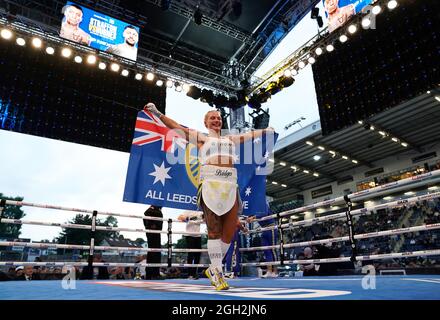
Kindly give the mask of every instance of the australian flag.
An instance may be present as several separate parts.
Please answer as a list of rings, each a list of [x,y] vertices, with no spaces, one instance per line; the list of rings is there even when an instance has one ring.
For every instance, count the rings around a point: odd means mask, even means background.
[[[166,127],[160,119],[147,111],[143,110],[138,113],[128,166],[123,201],[188,210],[198,210],[197,203],[197,191],[200,166],[198,159],[198,150],[196,146],[188,142],[174,131]],[[238,184],[243,206],[243,215],[261,214],[266,212],[266,175],[270,172],[272,163],[268,161],[278,134],[263,134],[265,135],[247,141],[236,148],[236,167],[238,174]]]

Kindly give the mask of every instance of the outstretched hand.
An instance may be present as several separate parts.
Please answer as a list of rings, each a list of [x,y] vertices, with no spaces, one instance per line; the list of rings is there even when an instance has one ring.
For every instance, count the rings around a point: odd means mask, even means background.
[[[156,104],[149,102],[151,103],[147,103],[144,107],[144,110],[148,111],[154,115],[158,117],[162,116],[163,114],[159,111],[155,105]]]

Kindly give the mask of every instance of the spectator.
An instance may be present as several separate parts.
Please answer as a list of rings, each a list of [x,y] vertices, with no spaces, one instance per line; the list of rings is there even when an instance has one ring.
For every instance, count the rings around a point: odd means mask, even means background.
[[[320,259],[336,258],[340,256],[340,252],[336,249],[331,245],[333,244],[329,243],[325,245],[319,245],[315,246],[316,251],[316,255],[315,258]],[[324,276],[328,276],[337,275],[337,271],[338,265],[337,263],[324,263],[319,265],[319,269],[318,274]],[[323,239],[326,237],[322,237]],[[317,240],[319,239],[314,239]]]
[[[199,233],[199,235],[184,236],[185,241],[188,249],[201,249],[202,245],[201,242],[200,225],[202,222],[203,217],[203,213],[199,211],[184,211],[181,215],[177,216],[179,221],[186,222],[186,232]],[[200,260],[201,252],[188,252],[187,264],[199,264]],[[198,268],[190,267],[188,271],[189,279],[198,279]]]
[[[146,233],[147,238],[148,248],[161,248],[161,235],[154,233]],[[146,267],[145,280],[157,280],[162,279],[159,271],[160,267]],[[162,230],[163,225],[163,221],[149,220],[143,219],[144,225],[147,230]],[[163,218],[163,215],[161,209],[163,207],[151,206],[145,211],[144,215],[151,217]],[[147,257],[147,263],[161,263],[161,252],[148,252]]]
[[[142,267],[137,267],[135,273],[135,277],[136,281],[138,278],[136,277],[140,277],[141,279],[145,279],[146,277],[146,269]],[[147,262],[147,258],[145,255],[141,255],[137,257],[135,263],[140,264],[146,264]]]
[[[303,271],[303,276],[314,276],[318,275],[317,268],[318,267],[314,264],[312,263],[310,264],[303,264],[300,266],[300,270]],[[313,252],[312,248],[308,247],[307,246],[304,250],[304,259],[307,260],[314,259]]]
[[[87,266],[83,268],[80,279],[83,280],[89,280],[94,279],[103,280],[107,280],[109,279],[109,275],[108,268],[104,266],[102,266],[90,268],[91,267]],[[99,263],[104,262],[102,259],[102,255],[99,253],[95,253],[93,257],[93,262],[95,262]]]
[[[17,273],[15,280],[27,281],[36,280],[41,280],[39,275],[35,273],[34,274],[34,270],[32,266],[28,266],[22,267],[24,266],[20,266],[16,268],[16,275]]]
[[[8,273],[0,272],[0,281],[9,281],[14,279],[12,278],[14,277],[10,276],[9,271]]]
[[[181,273],[179,269],[175,267],[171,267],[167,269],[166,273],[166,277],[170,279],[179,278]]]
[[[124,278],[127,279],[134,279],[135,273],[133,269],[134,268],[128,267],[126,267],[124,271]]]
[[[117,268],[113,268],[110,273],[111,274],[110,279],[117,280],[123,280],[125,279],[124,272],[124,268],[122,267],[115,267]]]

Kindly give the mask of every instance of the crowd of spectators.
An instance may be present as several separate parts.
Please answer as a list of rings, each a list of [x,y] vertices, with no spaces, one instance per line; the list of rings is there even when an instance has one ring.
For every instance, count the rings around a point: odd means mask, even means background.
[[[424,224],[433,224],[440,223],[440,200],[423,201],[414,205],[391,209],[383,209],[360,216],[355,216],[353,225],[355,234],[361,234],[416,226]],[[396,252],[407,252],[436,249],[440,249],[440,229],[388,236],[367,238],[356,241],[357,255],[365,255],[382,254]],[[348,229],[345,217],[337,220],[332,220],[321,223],[297,227],[285,232],[284,243],[292,243],[348,236]],[[351,255],[350,243],[346,241],[324,245],[286,249],[287,259],[292,260],[332,258]],[[369,261],[365,261],[361,264],[373,264],[377,269],[398,268],[440,267],[440,257],[429,257],[421,256],[421,257]],[[356,268],[353,263],[336,263],[334,264],[308,265],[300,264],[296,267],[298,271],[303,271],[304,275],[324,275],[337,274],[337,270]],[[253,239],[252,246],[258,243],[258,239]]]

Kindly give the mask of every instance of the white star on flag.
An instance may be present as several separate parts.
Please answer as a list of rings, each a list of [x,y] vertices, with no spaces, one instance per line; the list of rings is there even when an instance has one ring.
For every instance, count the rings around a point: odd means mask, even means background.
[[[245,195],[248,196],[251,194],[251,187],[247,187],[245,191]]]
[[[259,138],[255,138],[253,142],[255,144],[259,144],[261,140],[261,138],[257,137]]]
[[[264,156],[265,159],[268,159],[269,157],[269,152],[268,154],[267,150]]]
[[[165,187],[165,183],[166,179],[171,179],[171,178],[168,174],[168,172],[171,168],[172,167],[166,168],[163,161],[160,167],[159,167],[155,164],[153,164],[155,169],[152,173],[148,174],[155,177],[155,181],[154,179],[153,185],[160,181]]]

